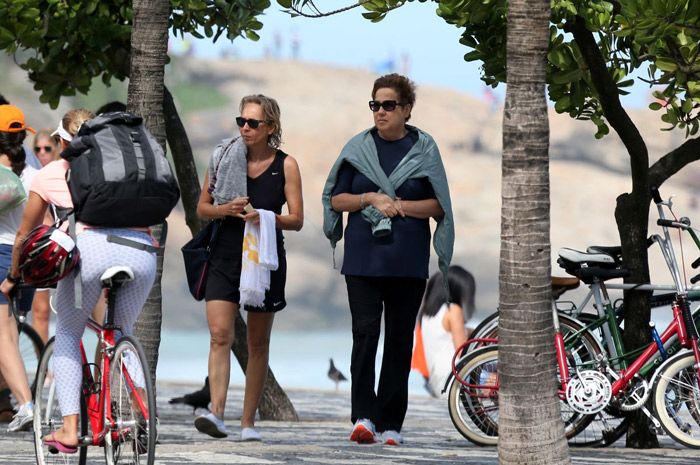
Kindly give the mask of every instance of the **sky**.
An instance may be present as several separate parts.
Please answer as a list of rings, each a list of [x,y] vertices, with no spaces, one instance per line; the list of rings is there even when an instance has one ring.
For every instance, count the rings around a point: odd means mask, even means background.
[[[227,56],[245,59],[259,59],[267,56],[291,59],[296,55],[297,59],[319,63],[368,69],[380,75],[390,71],[389,63],[393,62],[393,71],[405,74],[418,84],[451,88],[485,99],[494,98],[504,100],[505,84],[491,90],[480,79],[479,64],[464,61],[463,56],[471,50],[460,44],[461,30],[437,16],[434,2],[412,2],[389,13],[383,21],[374,24],[360,15],[367,10],[360,7],[333,16],[314,19],[301,17],[292,18],[282,11],[276,0],[272,0],[272,5],[260,19],[264,26],[259,32],[261,38],[257,42],[239,37],[232,43],[222,36],[215,44],[209,39],[190,38],[185,45],[180,38],[171,38],[171,52],[183,53],[189,43],[192,53],[201,57],[214,57]],[[648,102],[648,89],[641,83],[634,86],[632,95],[623,98],[623,104],[633,107],[644,107]],[[327,0],[316,5],[330,10],[349,5],[352,1]]]

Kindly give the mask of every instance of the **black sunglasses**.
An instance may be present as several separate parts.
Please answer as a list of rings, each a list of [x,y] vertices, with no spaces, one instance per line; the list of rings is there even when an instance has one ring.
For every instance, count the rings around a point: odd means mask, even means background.
[[[260,124],[264,124],[267,122],[263,120],[252,119],[248,119],[241,117],[236,117],[236,122],[239,127],[241,128],[245,127],[246,122],[250,128],[253,129],[257,129],[259,125]]]
[[[41,147],[39,146],[35,146],[34,149],[34,151],[38,153],[41,149],[44,149],[47,153],[51,153],[53,151],[53,147],[51,146],[45,146]]]
[[[397,105],[401,106],[405,105],[394,100],[386,100],[382,102],[375,100],[371,100],[369,103],[369,107],[373,112],[377,112],[381,107],[386,111],[391,111],[395,110]]]

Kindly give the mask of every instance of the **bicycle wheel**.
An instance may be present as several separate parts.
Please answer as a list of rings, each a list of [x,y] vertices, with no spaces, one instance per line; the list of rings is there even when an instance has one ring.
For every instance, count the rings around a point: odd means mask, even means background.
[[[692,352],[682,352],[668,359],[659,369],[656,373],[652,395],[656,416],[665,431],[678,442],[690,448],[700,448],[700,385],[694,356]]]
[[[35,386],[37,369],[39,361],[44,345],[40,337],[32,327],[25,323],[18,324],[18,344],[20,354],[26,369],[28,382],[33,396]],[[11,390],[7,387],[0,390],[0,399],[11,395]]]
[[[498,338],[498,330],[499,312],[496,311],[485,318],[476,326],[470,335],[468,339],[487,338]],[[478,341],[466,345],[462,352],[462,359],[467,354],[479,348],[487,346],[492,344],[484,342]]]
[[[25,323],[18,324],[18,344],[21,357],[25,367],[28,381],[32,394],[35,394],[36,379],[40,358],[44,348],[44,344],[41,338],[35,330],[29,325]]]
[[[492,390],[487,387],[475,388],[465,386],[456,379],[453,380],[448,392],[448,410],[452,421],[459,433],[472,443],[482,446],[492,446],[497,444],[498,422],[498,407],[497,382],[494,378],[494,374],[497,373],[498,351],[496,345],[477,349],[466,356],[456,368],[460,378],[471,385],[480,386],[495,386]]]
[[[116,345],[110,364],[109,382],[110,396],[104,396],[105,425],[112,425],[111,432],[105,438],[105,457],[108,465],[153,464],[155,456],[156,434],[156,407],[155,394],[150,376],[150,369],[143,350],[137,340],[131,336],[123,336]]]
[[[46,436],[59,429],[63,423],[63,417],[58,401],[55,384],[54,371],[54,338],[52,337],[47,343],[40,360],[36,379],[34,421],[33,419],[35,451],[38,465],[62,464],[67,465],[72,464],[85,465],[87,456],[87,445],[80,446],[77,454],[67,454],[51,452],[48,447],[43,444],[42,439]],[[84,399],[81,394],[80,413],[80,438],[85,438],[88,431],[87,411]]]
[[[498,407],[497,386],[493,388],[483,387],[485,382],[493,377],[492,373],[497,373],[497,346],[492,346],[479,349],[465,357],[458,366],[458,372],[461,378],[471,385],[481,386],[478,388],[468,388],[454,379],[449,391],[448,406],[453,424],[464,437],[478,445],[495,445],[497,441],[498,419]],[[620,438],[627,429],[627,419],[615,414],[614,409],[609,408],[594,415],[581,414],[573,410],[563,399],[560,404],[562,417],[565,427],[565,435],[572,446],[606,446]],[[584,367],[601,352],[600,345],[590,332],[584,330],[578,337],[578,342],[567,351],[567,360],[570,372],[575,373],[576,367]],[[564,337],[574,332],[580,332],[583,328],[576,320],[560,315],[561,330]],[[487,382],[486,386],[492,386],[494,382]]]
[[[626,433],[628,426],[628,421],[624,413],[612,406],[608,406],[600,412],[592,415],[585,415],[574,411],[564,399],[560,404],[565,425],[566,435],[570,446],[579,447],[604,447],[613,443]],[[570,376],[576,373],[576,368],[585,369],[594,369],[589,365],[603,350],[600,343],[590,331],[584,331],[578,337],[575,343],[567,352],[567,359]],[[578,320],[559,314],[562,335],[567,343],[573,334],[581,332],[584,327]]]

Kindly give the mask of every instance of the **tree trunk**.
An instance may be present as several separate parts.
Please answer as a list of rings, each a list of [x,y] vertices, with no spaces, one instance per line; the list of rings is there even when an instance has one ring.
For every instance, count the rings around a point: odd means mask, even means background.
[[[166,87],[164,97],[164,107],[168,144],[172,153],[184,208],[186,213],[186,220],[193,236],[199,232],[205,223],[196,215],[196,206],[201,192],[201,188],[190,144],[184,127],[180,119],[171,94]],[[262,420],[298,421],[298,416],[289,398],[277,382],[269,366],[258,414]],[[235,324],[236,332],[233,344],[232,350],[245,374],[248,361],[247,334],[247,325],[239,314]]]
[[[551,286],[549,172],[549,130],[545,90],[550,10],[548,0],[510,0],[508,13],[507,74],[508,81],[503,122],[502,201],[501,246],[499,284],[500,299],[499,346],[499,430],[498,451],[500,464],[570,464],[557,391],[556,362],[551,306]]]
[[[631,194],[624,194],[618,197],[615,214],[621,241],[623,256],[623,263],[633,274],[624,281],[632,283],[650,283],[650,277],[648,269],[648,251],[646,241],[648,231],[648,210],[650,198],[648,184],[641,181],[640,194],[635,187]],[[623,342],[626,353],[638,348],[647,346],[652,341],[649,329],[650,313],[650,292],[638,291],[625,293],[624,299],[625,315],[625,330],[623,336]],[[626,439],[626,446],[634,448],[659,448],[659,441],[651,427],[648,417],[639,409],[630,413],[630,422]]]
[[[133,5],[134,24],[132,28],[130,78],[128,89],[127,107],[130,111],[143,117],[145,125],[165,150],[165,123],[163,115],[163,99],[164,71],[167,55],[168,31],[170,12],[170,0],[134,0]],[[161,282],[163,258],[159,257],[155,281],[147,301],[134,327],[134,333],[143,346],[150,365],[152,378],[155,384],[161,332],[162,312]]]
[[[206,221],[198,217],[196,210],[201,190],[195,162],[190,143],[184,126],[180,118],[171,93],[168,88],[164,86],[164,112],[167,141],[174,163],[176,176],[181,193],[181,199],[185,213],[186,222],[193,236],[200,232],[206,223]]]

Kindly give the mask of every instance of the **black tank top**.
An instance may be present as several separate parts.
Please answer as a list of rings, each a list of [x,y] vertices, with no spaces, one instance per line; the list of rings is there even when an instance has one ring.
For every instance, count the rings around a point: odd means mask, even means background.
[[[282,206],[286,203],[286,198],[284,190],[285,184],[284,165],[284,161],[287,156],[283,151],[277,149],[273,162],[262,174],[255,178],[247,177],[247,191],[250,203],[254,208],[272,211],[277,214],[281,214],[282,210]]]

